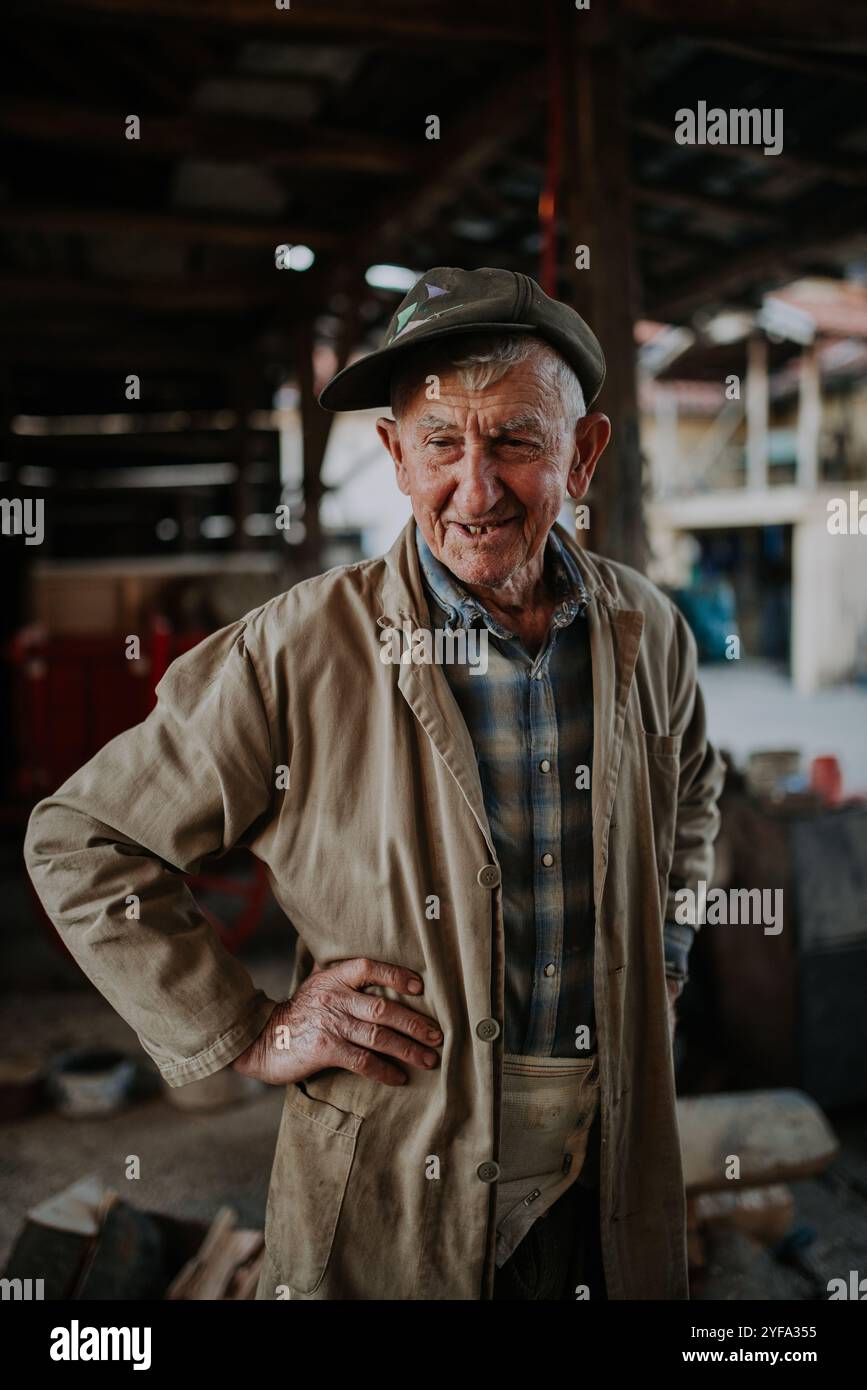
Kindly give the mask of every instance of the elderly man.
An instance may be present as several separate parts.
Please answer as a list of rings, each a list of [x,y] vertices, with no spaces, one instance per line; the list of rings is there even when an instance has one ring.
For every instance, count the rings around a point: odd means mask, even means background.
[[[684,981],[691,930],[671,924],[673,892],[710,874],[722,769],[706,738],[693,639],[676,609],[641,575],[582,550],[557,520],[567,498],[582,499],[611,432],[605,415],[586,412],[603,383],[603,353],[583,319],[519,273],[441,268],[425,273],[394,315],[384,347],[338,373],[320,397],[327,409],[393,407],[376,425],[414,514],[386,556],[339,568],[301,584],[208,638],[168,670],[149,719],[114,740],[33,813],[25,848],[31,875],[60,934],[89,977],[133,1027],[169,1084],[178,1086],[228,1066],[286,1089],[269,1193],[260,1299],[615,1299],[687,1297],[684,1215],[668,1006]],[[268,1000],[216,940],[179,875],[238,843],[265,862],[276,898],[299,933],[292,990],[287,1001]]]

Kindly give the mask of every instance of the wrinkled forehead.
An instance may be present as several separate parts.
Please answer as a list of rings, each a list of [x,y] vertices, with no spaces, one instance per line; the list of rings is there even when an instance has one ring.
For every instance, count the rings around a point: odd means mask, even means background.
[[[414,430],[421,435],[434,431],[461,431],[468,427],[475,428],[477,419],[480,432],[485,434],[528,433],[538,434],[550,427],[550,421],[543,410],[516,406],[507,400],[500,400],[479,411],[478,418],[475,410],[468,410],[450,406],[446,403],[439,404],[424,411],[413,423]]]

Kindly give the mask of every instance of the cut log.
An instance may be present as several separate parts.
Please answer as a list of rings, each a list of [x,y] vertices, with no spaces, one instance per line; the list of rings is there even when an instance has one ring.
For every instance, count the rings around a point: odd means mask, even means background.
[[[799,1180],[822,1172],[838,1155],[839,1145],[821,1109],[804,1093],[793,1090],[774,1090],[691,1097],[677,1100],[686,1195],[733,1190],[736,1183],[742,1188]]]
[[[236,1215],[231,1208],[222,1208],[217,1214],[198,1252],[184,1267],[172,1282],[166,1294],[166,1299],[192,1301],[245,1297],[229,1290],[239,1269],[259,1254],[263,1244],[262,1232],[235,1229]],[[246,1277],[241,1277],[241,1287],[246,1289]]]
[[[738,1229],[766,1246],[775,1245],[787,1234],[793,1223],[795,1211],[794,1199],[791,1190],[785,1184],[774,1184],[759,1188],[744,1188],[733,1183],[737,1190],[698,1195],[691,1204],[693,1221],[699,1226],[724,1225]]]

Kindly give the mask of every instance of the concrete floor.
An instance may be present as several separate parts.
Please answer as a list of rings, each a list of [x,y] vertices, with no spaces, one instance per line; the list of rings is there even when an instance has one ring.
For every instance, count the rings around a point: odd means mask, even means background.
[[[867,689],[854,685],[829,688],[808,696],[795,693],[786,674],[771,665],[733,660],[700,668],[700,681],[708,713],[709,736],[716,745],[730,751],[741,766],[750,752],[760,749],[801,748],[805,773],[809,771],[809,759],[822,755],[836,755],[843,771],[845,792],[867,794]]]
[[[50,965],[54,988],[23,985],[0,1000],[0,1056],[45,1061],[64,1049],[75,1046],[120,1049],[141,1062],[140,1096],[125,1110],[107,1119],[69,1120],[49,1110],[5,1125],[0,1143],[0,1268],[4,1265],[27,1209],[81,1178],[94,1175],[137,1207],[180,1217],[209,1221],[226,1203],[237,1211],[240,1225],[262,1229],[266,1195],[282,1100],[282,1090],[250,1083],[253,1096],[227,1108],[208,1112],[180,1112],[165,1097],[155,1067],[143,1052],[134,1033],[65,960],[59,958]],[[277,998],[288,992],[288,956],[253,957],[247,962],[255,982]],[[127,1155],[139,1155],[141,1178],[132,1181],[125,1177]]]

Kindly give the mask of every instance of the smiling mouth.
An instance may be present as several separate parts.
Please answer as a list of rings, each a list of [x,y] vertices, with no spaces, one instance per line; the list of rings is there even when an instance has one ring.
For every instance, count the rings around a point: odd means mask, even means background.
[[[485,524],[465,524],[454,521],[450,523],[465,537],[477,538],[495,534],[510,524],[516,518],[509,518],[503,520]]]

